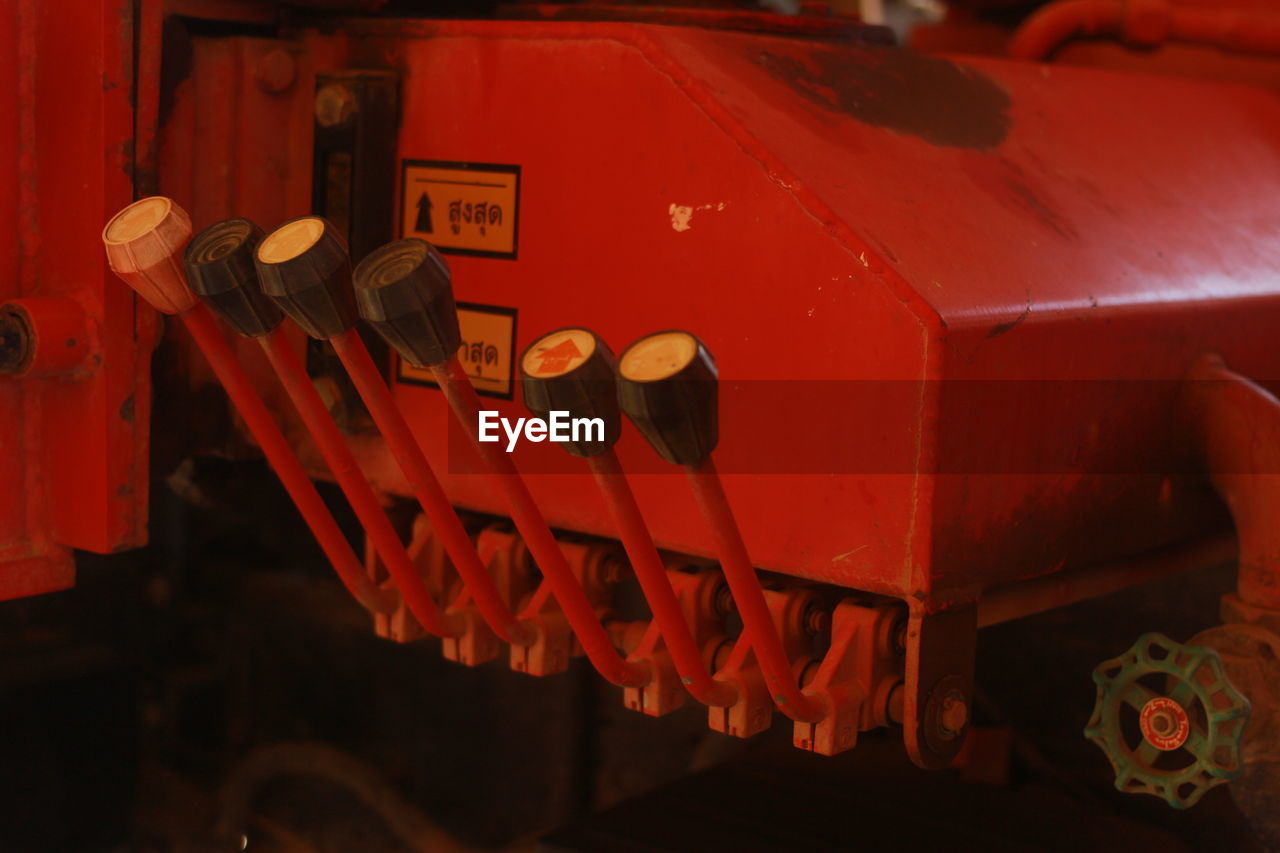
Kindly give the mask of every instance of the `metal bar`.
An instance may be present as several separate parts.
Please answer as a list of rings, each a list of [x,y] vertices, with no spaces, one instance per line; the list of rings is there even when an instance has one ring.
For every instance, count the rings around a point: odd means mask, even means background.
[[[293,352],[282,324],[266,335],[257,338],[293,404],[315,440],[320,451],[370,538],[410,610],[426,631],[437,636],[456,636],[462,627],[444,616],[414,566],[400,538],[380,505],[376,494],[361,472],[355,459],[297,356]]]
[[[1232,513],[1240,549],[1237,594],[1244,603],[1270,610],[1280,610],[1280,537],[1275,522],[1280,503],[1280,401],[1266,389],[1229,368],[1219,355],[1204,354],[1187,375],[1183,398],[1185,415],[1193,428],[1207,476]]]
[[[761,587],[712,459],[708,457],[697,466],[683,466],[699,507],[709,527],[721,565],[744,625],[744,636],[750,643],[763,673],[770,693],[780,710],[794,721],[817,722],[826,715],[822,702],[802,693],[793,674],[777,629],[773,621]]]
[[[613,450],[609,449],[586,459],[613,517],[628,556],[676,668],[690,694],[706,705],[729,706],[737,700],[737,690],[733,685],[713,678],[682,612],[681,607],[625,475]]]
[[[474,546],[412,432],[390,394],[355,327],[330,340],[382,435],[408,480],[412,490],[486,622],[503,641],[517,645],[526,645],[533,641],[532,632],[521,624],[504,601],[495,583],[480,560]]]
[[[978,603],[978,628],[985,627],[1025,617],[1107,594],[1161,578],[1169,577],[1196,569],[1233,563],[1238,552],[1234,534],[1197,542],[1124,561],[1104,564],[1083,569],[1062,571],[1040,578],[994,588],[984,592]]]
[[[642,686],[649,681],[649,667],[642,662],[625,660],[613,646],[580,582],[573,574],[551,531],[523,480],[507,455],[495,444],[480,442],[475,426],[480,408],[479,398],[456,357],[452,355],[447,361],[431,368],[433,376],[445,394],[451,408],[473,446],[490,469],[490,482],[502,493],[514,522],[545,579],[550,583],[556,599],[578,638],[587,656],[602,676],[615,685],[635,687]]]
[[[213,316],[204,304],[198,304],[179,316],[234,404],[345,586],[358,601],[371,611],[385,613],[395,609],[395,596],[375,588],[307,475],[218,328]]]

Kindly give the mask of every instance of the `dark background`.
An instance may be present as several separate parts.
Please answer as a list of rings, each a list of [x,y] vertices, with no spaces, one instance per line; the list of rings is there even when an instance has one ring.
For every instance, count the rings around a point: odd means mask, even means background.
[[[1193,574],[981,632],[976,736],[993,745],[976,768],[928,773],[909,765],[897,730],[866,733],[856,750],[833,759],[804,754],[790,747],[790,727],[780,716],[766,734],[744,743],[707,730],[704,709],[692,705],[658,720],[623,710],[619,694],[579,660],[569,673],[540,680],[511,672],[500,661],[470,670],[443,660],[433,639],[400,646],[375,638],[365,615],[342,591],[264,464],[207,458],[185,462],[153,490],[152,546],[116,557],[79,556],[79,584],[73,590],[0,606],[0,851],[388,851],[531,848],[586,850],[1256,850],[1224,787],[1183,813],[1152,798],[1117,794],[1106,759],[1080,735],[1094,701],[1091,669],[1153,629],[1183,640],[1217,622],[1217,598],[1234,583],[1231,570]],[[325,490],[336,513],[345,508]]]

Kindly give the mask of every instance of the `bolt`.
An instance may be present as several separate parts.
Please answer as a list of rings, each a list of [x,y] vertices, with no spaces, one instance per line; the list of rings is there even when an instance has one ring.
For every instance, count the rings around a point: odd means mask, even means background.
[[[831,625],[831,613],[823,607],[820,602],[815,601],[810,603],[804,614],[804,629],[809,635],[814,636],[821,634],[830,629]]]
[[[905,683],[899,683],[893,687],[888,696],[886,702],[885,716],[891,723],[902,724],[905,718]]]
[[[292,55],[283,49],[277,48],[260,57],[255,68],[255,79],[260,89],[269,94],[281,94],[293,85],[296,75],[296,63]]]
[[[1166,736],[1173,732],[1178,726],[1170,713],[1161,711],[1154,714],[1150,719],[1150,725],[1157,735]]]
[[[904,613],[894,624],[892,630],[892,646],[895,654],[902,655],[906,654],[907,646],[908,621]]]
[[[616,556],[611,555],[602,559],[600,565],[600,584],[607,586],[612,586],[621,582],[628,575],[629,564]]]
[[[348,123],[357,112],[357,100],[355,94],[348,86],[340,84],[329,84],[317,91],[314,108],[316,121],[323,127],[337,127]]]
[[[712,671],[720,671],[727,663],[734,646],[732,641],[725,640],[719,643],[712,652],[710,658],[710,662]]]
[[[802,689],[809,686],[820,668],[821,662],[818,660],[810,660],[806,662],[801,671],[799,682]]]
[[[724,617],[732,612],[734,603],[731,591],[726,583],[721,583],[714,591],[713,605],[715,613],[719,617]]]
[[[951,739],[959,735],[969,723],[969,710],[964,697],[959,691],[952,690],[943,698],[938,720],[942,736],[947,739]]]
[[[0,315],[0,373],[16,373],[23,369],[30,361],[33,355],[33,342],[30,328],[24,319],[17,313],[7,311]]]

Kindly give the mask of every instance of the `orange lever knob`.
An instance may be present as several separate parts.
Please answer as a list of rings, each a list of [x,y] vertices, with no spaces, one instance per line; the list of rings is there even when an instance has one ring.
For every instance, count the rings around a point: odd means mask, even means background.
[[[198,304],[196,297],[187,287],[182,266],[182,253],[193,232],[188,214],[170,198],[154,196],[134,202],[117,213],[106,225],[102,234],[109,265],[112,270],[154,308],[166,314],[182,314]]]

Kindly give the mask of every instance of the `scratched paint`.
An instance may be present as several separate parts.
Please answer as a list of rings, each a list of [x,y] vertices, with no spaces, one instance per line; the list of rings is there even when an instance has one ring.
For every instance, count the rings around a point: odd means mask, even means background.
[[[673,230],[681,233],[692,229],[692,220],[695,212],[702,211],[722,211],[726,208],[727,202],[719,202],[714,204],[690,205],[680,205],[673,203],[669,205],[668,212]]]

